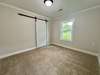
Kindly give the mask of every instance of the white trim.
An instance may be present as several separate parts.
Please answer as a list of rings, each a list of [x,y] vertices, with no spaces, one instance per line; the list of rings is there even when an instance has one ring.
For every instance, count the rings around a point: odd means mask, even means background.
[[[26,10],[17,6],[12,5],[7,3],[1,2],[0,1],[0,5],[4,6],[17,10],[16,12],[19,11],[24,13],[27,12],[25,13],[30,13],[31,15],[40,17],[44,19],[49,19],[49,17],[36,13],[28,10]]]
[[[36,49],[36,47],[32,47],[34,48],[29,48],[27,49],[14,52],[6,54],[0,56],[0,60],[1,59],[14,55],[22,53],[33,50],[34,49]]]
[[[0,5],[8,7],[14,9],[21,11],[29,12],[32,13],[32,12],[25,10],[15,6],[2,2],[0,2]]]
[[[71,49],[75,51],[77,51],[88,54],[95,56],[99,57],[98,56],[98,54],[96,53],[91,52],[87,50],[83,50],[81,49],[75,48],[68,46],[67,46],[60,44],[56,43],[52,43],[52,44],[60,46]]]
[[[97,9],[95,8],[100,8],[100,5],[96,5],[94,6],[80,10],[72,13],[72,16],[74,14],[75,15],[81,13],[86,12],[90,10]],[[19,10],[23,10],[24,11],[34,13],[31,11],[25,10],[16,6],[9,4],[8,4],[4,2],[0,2],[0,5],[6,6],[12,8]],[[46,17],[48,18],[47,15]],[[38,15],[39,15],[39,14],[38,13]]]
[[[90,10],[97,9],[95,8],[100,8],[100,5],[97,5],[92,7],[84,9],[83,9],[75,13],[72,14],[76,14],[86,12]]]

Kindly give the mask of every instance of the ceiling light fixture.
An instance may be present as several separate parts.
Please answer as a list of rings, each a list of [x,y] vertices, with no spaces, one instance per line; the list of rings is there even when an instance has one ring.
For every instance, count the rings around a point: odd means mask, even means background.
[[[44,4],[49,7],[52,6],[53,2],[53,0],[44,0]]]

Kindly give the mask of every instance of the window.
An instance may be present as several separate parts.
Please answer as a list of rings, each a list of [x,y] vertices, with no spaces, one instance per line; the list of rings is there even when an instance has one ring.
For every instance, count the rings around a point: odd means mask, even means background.
[[[70,22],[63,22],[61,26],[61,35],[60,39],[66,41],[72,41],[72,31],[73,21],[68,21]]]

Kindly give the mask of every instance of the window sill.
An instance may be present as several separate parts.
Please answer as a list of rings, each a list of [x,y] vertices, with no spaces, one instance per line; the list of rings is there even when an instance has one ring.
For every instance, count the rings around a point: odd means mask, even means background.
[[[72,42],[72,39],[71,41],[67,40],[61,40],[59,41],[66,42]]]

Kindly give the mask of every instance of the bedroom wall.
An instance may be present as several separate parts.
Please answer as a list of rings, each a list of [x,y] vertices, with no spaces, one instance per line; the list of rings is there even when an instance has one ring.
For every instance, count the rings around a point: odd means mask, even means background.
[[[35,26],[34,19],[29,18],[21,16],[20,16],[16,13],[20,13],[18,12],[22,13],[32,16],[36,16],[40,18],[47,19],[48,19],[47,17],[36,14],[35,13],[20,9],[16,7],[13,7],[13,6],[1,3],[0,4],[0,55],[1,57],[7,55],[7,54],[17,52],[23,50],[35,48]]]
[[[98,54],[99,46],[100,41],[99,43],[100,37],[99,39],[100,35],[100,8],[93,8],[95,9],[90,9],[83,12],[78,13],[73,15],[68,16],[68,17],[65,15],[63,15],[67,17],[65,18],[64,19],[61,15],[61,17],[57,17],[53,22],[52,20],[51,29],[51,43],[54,44],[58,44],[63,46],[68,47],[79,49],[84,51],[85,52],[89,52],[94,54]],[[71,42],[65,41],[61,41],[60,38],[60,27],[62,22],[65,21],[69,20],[70,19],[75,19],[75,21],[73,27],[73,31],[72,35],[73,33],[72,37],[73,35],[72,39],[73,38]]]

